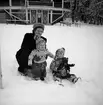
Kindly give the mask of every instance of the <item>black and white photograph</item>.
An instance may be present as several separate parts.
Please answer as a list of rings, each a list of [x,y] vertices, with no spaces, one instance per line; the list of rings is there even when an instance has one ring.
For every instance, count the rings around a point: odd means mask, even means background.
[[[103,105],[103,43],[103,0],[1,0],[0,3],[0,105]]]

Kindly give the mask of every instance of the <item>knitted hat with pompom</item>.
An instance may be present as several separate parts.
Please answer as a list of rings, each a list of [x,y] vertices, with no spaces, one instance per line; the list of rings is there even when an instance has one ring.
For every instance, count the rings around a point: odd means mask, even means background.
[[[35,23],[33,26],[33,31],[34,31],[38,28],[42,28],[44,31],[44,24],[40,23]]]

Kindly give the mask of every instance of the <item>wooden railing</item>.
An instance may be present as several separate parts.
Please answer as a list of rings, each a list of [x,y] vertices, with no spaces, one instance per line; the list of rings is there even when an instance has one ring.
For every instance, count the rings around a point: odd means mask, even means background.
[[[8,11],[4,9],[4,11],[12,18],[10,19],[6,19],[7,24],[9,22],[14,22],[14,23],[18,22],[22,22],[26,24],[30,21],[28,20],[24,20],[12,14],[11,15],[9,11],[8,13]]]
[[[38,6],[36,5],[43,6],[53,6],[53,2],[46,2],[34,1],[26,1],[28,2],[28,6],[32,6],[35,5]]]

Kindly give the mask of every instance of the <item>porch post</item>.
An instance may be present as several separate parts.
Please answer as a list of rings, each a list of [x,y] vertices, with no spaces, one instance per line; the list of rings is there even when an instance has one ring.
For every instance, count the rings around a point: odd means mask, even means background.
[[[36,23],[38,23],[38,15],[37,17],[38,13],[37,15],[38,10],[36,8]]]
[[[11,16],[12,9],[11,11],[12,1],[13,0],[9,0],[9,4],[10,8],[9,11]]]
[[[62,0],[62,16],[63,14],[64,4],[64,0]]]
[[[31,8],[29,12],[30,12],[30,25],[31,23]]]
[[[52,20],[53,16],[53,11],[51,9],[50,14],[50,23],[52,23],[53,19]]]
[[[41,22],[43,25],[43,10],[41,10]]]
[[[49,24],[49,9],[47,13],[48,17],[47,20],[48,18],[48,23],[46,24]]]
[[[26,11],[25,9],[26,13],[26,23],[28,23],[28,2],[29,1],[25,0],[25,7]]]

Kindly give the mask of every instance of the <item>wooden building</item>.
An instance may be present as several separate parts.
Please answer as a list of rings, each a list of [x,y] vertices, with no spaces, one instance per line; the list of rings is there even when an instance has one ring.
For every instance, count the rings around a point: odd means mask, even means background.
[[[13,22],[17,23],[32,24],[37,23],[41,23],[46,24],[48,25],[52,23],[64,15],[64,13],[69,12],[69,13],[71,12],[70,8],[71,4],[71,0],[62,0],[62,2],[55,2],[52,0],[48,0],[48,2],[44,0],[45,1],[41,0],[36,1],[34,0],[35,1],[25,0],[25,1],[21,3],[22,2],[13,2],[13,0],[9,0],[9,2],[2,5],[0,5],[0,17],[6,17],[4,18],[0,18],[0,22],[2,22],[6,23],[4,22],[15,23]]]

